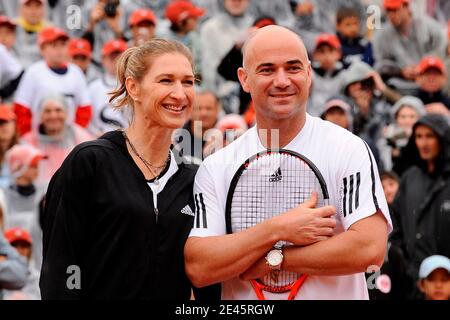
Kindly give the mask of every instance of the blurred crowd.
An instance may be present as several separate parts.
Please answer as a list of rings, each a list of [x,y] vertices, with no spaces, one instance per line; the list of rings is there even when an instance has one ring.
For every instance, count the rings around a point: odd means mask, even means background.
[[[242,46],[249,35],[256,29],[275,23],[296,31],[305,42],[311,62],[313,80],[307,110],[309,114],[323,118],[347,129],[365,140],[374,153],[394,224],[384,265],[377,280],[377,289],[369,290],[372,299],[450,299],[450,79],[450,1],[438,0],[120,0],[0,0],[0,230],[4,230],[4,240],[0,235],[0,299],[39,299],[39,271],[42,259],[41,235],[39,218],[48,181],[77,144],[96,138],[108,131],[126,127],[131,114],[111,108],[108,95],[116,86],[116,63],[121,54],[129,47],[137,46],[153,37],[176,39],[190,48],[195,58],[198,95],[191,119],[174,137],[174,148],[195,163],[200,163],[206,157],[231,142],[256,123],[250,95],[242,90],[237,77],[237,70],[242,64]]]

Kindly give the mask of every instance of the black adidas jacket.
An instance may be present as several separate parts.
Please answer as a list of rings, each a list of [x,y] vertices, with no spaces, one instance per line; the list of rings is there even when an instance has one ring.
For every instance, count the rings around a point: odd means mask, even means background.
[[[43,299],[144,299],[189,300],[191,285],[185,273],[183,251],[185,242],[191,229],[194,217],[181,211],[188,205],[194,209],[192,188],[197,166],[179,163],[179,169],[170,179],[158,197],[159,219],[155,218],[152,192],[142,174],[127,151],[124,139],[119,131],[107,133],[99,139],[81,144],[72,151],[50,182],[42,217],[43,237],[43,264],[41,273],[40,286]],[[77,290],[77,266],[81,275],[81,288]]]

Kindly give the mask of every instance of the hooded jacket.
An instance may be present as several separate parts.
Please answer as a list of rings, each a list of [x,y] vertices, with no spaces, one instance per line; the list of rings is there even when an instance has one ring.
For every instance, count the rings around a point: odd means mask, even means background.
[[[406,147],[407,157],[411,162],[411,166],[402,176],[399,189],[393,204],[393,216],[394,230],[391,236],[392,241],[402,248],[408,261],[407,272],[412,279],[417,280],[419,267],[422,260],[431,255],[438,254],[450,257],[450,132],[450,128],[445,118],[434,114],[428,114],[417,121],[413,128],[413,133]],[[436,170],[429,174],[425,161],[421,160],[415,143],[414,134],[416,129],[420,124],[432,129],[440,139],[441,151],[436,162]]]
[[[119,131],[105,133],[100,139],[80,144],[72,151],[50,182],[42,216],[43,242],[43,262],[40,281],[42,299],[124,299],[189,300],[191,293],[191,285],[185,273],[183,249],[194,220],[194,202],[192,189],[197,166],[181,163],[156,197],[158,212],[155,208],[153,191],[128,152],[124,138]],[[163,177],[167,169],[160,175]]]

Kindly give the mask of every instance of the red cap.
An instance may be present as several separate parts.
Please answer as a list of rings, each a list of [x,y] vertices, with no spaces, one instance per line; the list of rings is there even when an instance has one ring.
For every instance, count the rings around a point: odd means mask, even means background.
[[[184,0],[178,0],[171,3],[167,5],[165,12],[166,17],[170,20],[173,24],[178,23],[185,19],[189,17],[200,17],[204,15],[206,11],[205,9],[195,6],[192,2]]]
[[[11,108],[6,105],[0,105],[0,120],[7,121],[15,120],[16,118],[15,114],[14,113],[11,109]]]
[[[322,33],[316,39],[315,49],[316,48],[323,44],[327,44],[336,49],[340,50],[341,48],[340,40],[339,39],[336,35],[332,34]]]
[[[71,39],[69,43],[69,49],[68,47],[69,55],[72,57],[79,55],[84,56],[90,58],[92,54],[92,50],[91,45],[86,39]]]
[[[384,0],[384,8],[387,10],[396,10],[400,8],[405,4],[409,4],[409,0]]]
[[[417,67],[417,73],[422,74],[426,71],[432,68],[437,69],[443,74],[446,74],[446,70],[445,66],[443,62],[440,58],[433,56],[427,56],[423,58],[422,58]]]
[[[116,40],[111,40],[106,42],[103,47],[102,50],[102,56],[107,56],[117,52],[117,53],[121,53],[127,50],[127,45],[125,41],[118,39],[114,39]]]
[[[5,237],[8,241],[11,244],[17,241],[24,241],[31,245],[33,244],[32,239],[30,235],[26,230],[19,228],[13,228],[6,230],[4,234]]]
[[[47,27],[40,32],[38,38],[38,42],[39,46],[42,46],[43,44],[55,41],[59,39],[63,39],[68,40],[69,38],[65,31],[59,28],[55,27]]]
[[[138,9],[133,12],[130,17],[128,22],[130,27],[134,26],[140,23],[140,22],[147,21],[152,23],[156,26],[156,18],[152,10],[148,9]]]
[[[13,29],[17,28],[16,27],[16,23],[12,20],[7,17],[8,16],[1,15],[0,18],[0,26],[2,25],[6,25]]]
[[[37,1],[43,4],[44,2],[44,0],[21,0],[21,4],[25,4],[31,1]]]

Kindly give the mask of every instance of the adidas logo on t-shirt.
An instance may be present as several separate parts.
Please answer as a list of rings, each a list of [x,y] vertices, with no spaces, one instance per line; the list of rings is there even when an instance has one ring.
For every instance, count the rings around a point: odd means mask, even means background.
[[[181,211],[181,213],[186,214],[192,216],[194,216],[194,214],[192,210],[189,205],[186,205]]]

